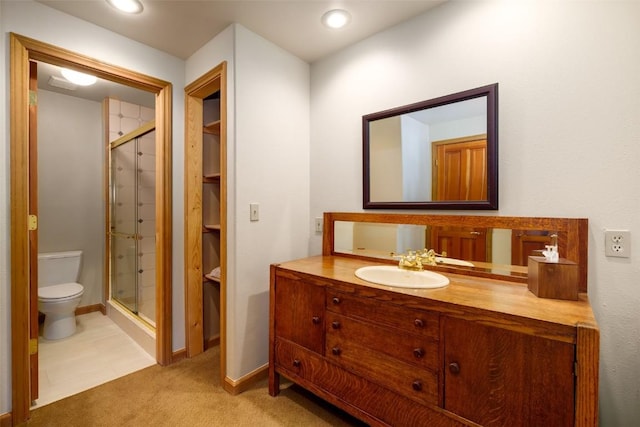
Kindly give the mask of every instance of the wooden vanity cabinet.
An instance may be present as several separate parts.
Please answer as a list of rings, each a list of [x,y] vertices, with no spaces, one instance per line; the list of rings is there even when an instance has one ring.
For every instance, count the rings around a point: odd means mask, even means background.
[[[528,304],[540,302],[522,285],[497,284],[482,278],[478,283],[461,278],[444,289],[431,292],[393,291],[388,288],[366,286],[352,275],[363,262],[335,257],[314,257],[271,266],[269,394],[278,395],[282,375],[372,426],[597,426],[597,356],[598,334],[588,302],[541,302],[544,306],[521,315],[513,314]],[[586,327],[536,318],[552,311],[551,307],[566,308],[578,322],[585,322]],[[497,302],[506,312],[492,311],[482,307]],[[585,345],[579,342],[583,334]]]

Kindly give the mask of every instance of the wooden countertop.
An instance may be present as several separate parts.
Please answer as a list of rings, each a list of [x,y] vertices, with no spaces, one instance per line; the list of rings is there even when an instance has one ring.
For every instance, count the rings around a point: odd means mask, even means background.
[[[371,283],[355,277],[355,270],[363,266],[383,264],[366,260],[336,256],[315,256],[276,264],[279,268],[299,273],[325,278],[342,287],[345,291],[400,304],[441,311],[449,315],[473,318],[486,324],[499,326],[570,342],[575,342],[575,327],[579,325],[597,329],[597,323],[586,294],[580,294],[578,301],[539,298],[529,291],[526,284],[486,278],[442,272],[451,281],[447,287],[434,289],[410,289],[390,287]]]

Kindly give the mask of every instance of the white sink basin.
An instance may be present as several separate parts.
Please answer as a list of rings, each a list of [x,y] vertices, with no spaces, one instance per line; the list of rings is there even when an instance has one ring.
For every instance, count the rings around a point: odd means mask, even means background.
[[[407,288],[420,289],[440,288],[449,285],[449,279],[441,274],[431,271],[426,270],[422,271],[414,271],[401,269],[396,266],[369,266],[360,268],[355,271],[355,275],[359,278],[366,281],[386,286]]]

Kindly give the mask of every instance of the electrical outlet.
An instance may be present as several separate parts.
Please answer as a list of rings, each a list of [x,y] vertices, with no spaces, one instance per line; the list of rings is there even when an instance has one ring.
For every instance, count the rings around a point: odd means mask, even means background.
[[[615,230],[605,229],[604,233],[605,235],[605,256],[629,258],[631,254],[631,245],[630,230]]]
[[[315,219],[315,232],[318,233],[322,233],[323,229],[323,218],[318,217],[316,218]]]

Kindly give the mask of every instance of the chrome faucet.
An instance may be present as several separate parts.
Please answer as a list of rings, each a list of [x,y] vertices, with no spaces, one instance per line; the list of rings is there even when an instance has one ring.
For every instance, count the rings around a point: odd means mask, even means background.
[[[390,255],[394,258],[399,258],[398,268],[421,271],[424,265],[428,265],[433,266],[437,265],[436,257],[441,255],[437,254],[434,249],[428,249],[430,250],[425,249],[418,251],[409,250],[406,254],[396,255],[393,251]],[[442,256],[446,256],[445,252]]]

